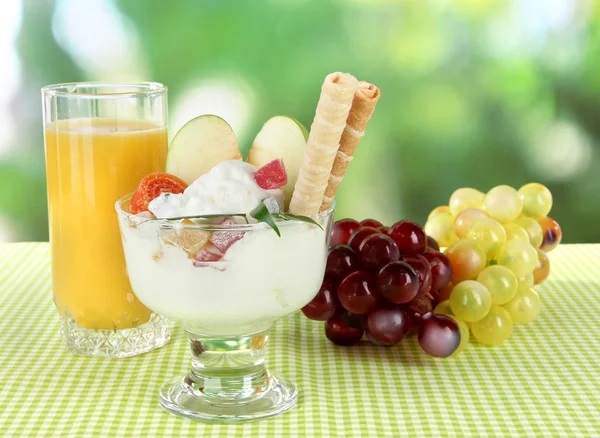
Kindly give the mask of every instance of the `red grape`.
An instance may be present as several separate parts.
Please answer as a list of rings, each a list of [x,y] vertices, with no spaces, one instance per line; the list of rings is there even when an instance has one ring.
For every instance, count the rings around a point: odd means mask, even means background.
[[[421,317],[426,314],[433,310],[433,305],[431,300],[427,296],[423,295],[419,295],[411,301],[405,305],[406,309],[411,321],[411,325],[413,329],[418,329],[421,324]]]
[[[423,295],[429,298],[432,304],[432,308],[435,309],[435,308],[439,303],[440,302],[439,295],[439,291],[430,290],[427,294]]]
[[[541,227],[543,232],[543,241],[540,247],[541,250],[547,253],[553,250],[557,246],[558,246],[562,238],[562,231],[558,223],[553,219],[549,217],[538,217],[537,220]]]
[[[410,330],[410,326],[409,317],[406,312],[402,307],[389,305],[377,309],[368,314],[367,321],[368,332],[377,342],[388,345],[394,345],[403,339]]]
[[[365,269],[373,271],[379,269],[390,262],[398,260],[400,254],[397,244],[389,237],[382,234],[373,234],[364,239],[359,248],[358,254],[358,258],[361,264]]]
[[[326,279],[324,280],[318,293],[312,301],[302,308],[302,312],[310,319],[324,321],[332,317],[335,313],[339,305],[339,301],[337,295],[337,291],[334,284],[330,281]]]
[[[446,285],[450,280],[452,276],[452,267],[448,258],[444,254],[437,252],[424,253],[424,256],[430,264],[432,278],[431,289],[437,291]]]
[[[358,252],[360,246],[365,239],[370,235],[379,233],[378,229],[371,227],[363,227],[361,226],[354,231],[350,236],[348,240],[348,244],[354,251]]]
[[[451,294],[454,287],[454,283],[450,282],[448,284],[440,289],[438,298],[440,302],[445,301],[449,299]]]
[[[430,248],[435,251],[439,251],[440,249],[440,247],[438,243],[433,237],[429,236],[427,236],[427,247]]]
[[[334,223],[332,233],[330,240],[330,246],[341,244],[346,245],[350,236],[356,229],[360,227],[360,223],[353,219],[343,219]]]
[[[377,275],[377,281],[381,294],[392,303],[399,304],[409,302],[416,296],[419,291],[420,285],[420,281],[418,275],[412,267],[406,263],[399,261],[394,261],[384,266]]]
[[[380,347],[389,347],[392,345],[380,342],[369,332],[368,328],[364,328],[364,334],[368,340],[371,344]]]
[[[376,283],[372,275],[364,271],[355,271],[346,276],[339,285],[338,290],[338,296],[343,307],[350,312],[358,314],[364,314],[373,310],[376,306],[379,293]]]
[[[427,245],[427,237],[422,227],[415,222],[403,220],[395,224],[389,229],[387,234],[396,242],[401,252],[407,254],[423,254]]]
[[[330,249],[327,261],[326,270],[326,276],[336,282],[340,281],[348,274],[358,269],[360,265],[355,252],[347,245],[336,245]]]
[[[351,327],[356,328],[364,328],[366,324],[366,315],[361,315],[354,313],[350,312],[343,308],[341,308],[336,314],[337,318],[343,321]]]
[[[371,227],[375,228],[380,229],[384,227],[382,223],[374,219],[366,219],[360,222],[361,226],[366,227]]]
[[[447,357],[456,351],[460,344],[461,336],[458,324],[452,318],[431,312],[422,317],[422,322],[418,334],[419,343],[422,349],[427,353],[436,357]]]
[[[400,260],[410,265],[417,273],[419,277],[420,283],[420,288],[418,294],[421,295],[427,292],[431,289],[432,283],[432,277],[431,268],[428,261],[424,256],[419,254],[420,255],[402,256]]]
[[[363,335],[364,331],[362,328],[355,328],[350,326],[340,319],[332,318],[325,323],[325,333],[327,338],[333,343],[338,345],[349,346],[359,342]]]
[[[432,304],[431,299],[424,295],[419,295],[412,300],[406,304],[406,307],[411,310],[417,315],[421,316],[432,311],[433,307]]]

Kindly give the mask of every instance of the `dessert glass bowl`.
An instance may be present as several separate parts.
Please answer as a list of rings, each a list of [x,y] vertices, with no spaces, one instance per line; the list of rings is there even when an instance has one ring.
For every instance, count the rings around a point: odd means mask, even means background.
[[[185,376],[169,382],[160,390],[159,401],[170,412],[201,421],[234,422],[253,420],[278,414],[292,407],[297,402],[298,392],[294,384],[268,371],[265,364],[269,331],[276,321],[298,310],[312,300],[318,291],[324,274],[333,219],[334,207],[312,217],[321,226],[297,221],[277,221],[281,238],[266,223],[246,224],[220,224],[145,218],[128,213],[131,194],[116,202],[116,206],[129,278],[135,294],[150,309],[180,324],[188,334],[192,355],[191,371]]]

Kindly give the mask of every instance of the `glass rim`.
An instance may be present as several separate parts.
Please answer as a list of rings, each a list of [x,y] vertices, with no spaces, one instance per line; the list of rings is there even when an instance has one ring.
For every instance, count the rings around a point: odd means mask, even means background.
[[[53,84],[45,86],[41,88],[42,94],[46,96],[91,99],[111,99],[148,96],[162,94],[168,92],[168,87],[162,83],[149,81],[133,82],[130,83],[118,82],[113,83],[109,82],[92,82],[72,82]],[[107,93],[97,92],[93,93],[89,92],[73,92],[81,88],[87,88],[93,87],[104,88],[130,87],[138,90],[133,91],[113,92],[105,92]]]
[[[164,229],[192,230],[201,231],[216,231],[220,230],[239,231],[249,231],[270,228],[268,224],[262,222],[246,224],[247,223],[225,224],[182,224],[181,221],[164,219],[150,219],[139,222],[137,225],[150,221],[159,228]],[[118,216],[124,217],[129,220],[137,216],[122,209],[122,204],[132,199],[133,193],[130,193],[117,200],[114,205]],[[310,217],[321,225],[323,220],[328,218],[335,212],[335,200],[330,208]],[[297,221],[275,220],[279,228],[302,224],[309,225],[307,222]],[[227,213],[219,216],[228,217]]]

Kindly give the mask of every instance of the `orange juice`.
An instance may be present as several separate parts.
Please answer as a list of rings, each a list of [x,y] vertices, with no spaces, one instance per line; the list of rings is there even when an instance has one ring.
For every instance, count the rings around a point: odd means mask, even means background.
[[[148,321],[151,312],[134,295],[128,279],[114,204],[121,197],[135,190],[142,177],[151,172],[165,171],[167,149],[167,131],[148,122],[131,120],[87,119],[60,120],[57,124],[48,125],[45,130],[47,179],[49,204],[50,238],[52,249],[52,276],[55,301],[60,313],[72,316],[81,327],[96,329],[123,329],[137,326]]]

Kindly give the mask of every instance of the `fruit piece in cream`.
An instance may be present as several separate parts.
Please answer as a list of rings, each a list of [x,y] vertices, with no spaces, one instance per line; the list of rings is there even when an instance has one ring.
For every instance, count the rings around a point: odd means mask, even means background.
[[[182,194],[163,193],[151,201],[148,208],[157,218],[167,218],[216,214],[223,214],[248,213],[260,203],[264,198],[276,197],[283,201],[283,193],[281,189],[264,190],[258,185],[253,176],[258,168],[248,163],[236,160],[227,160],[218,164],[187,187]]]

